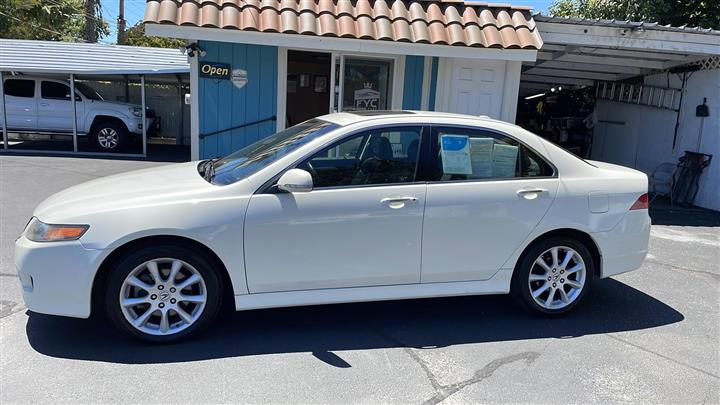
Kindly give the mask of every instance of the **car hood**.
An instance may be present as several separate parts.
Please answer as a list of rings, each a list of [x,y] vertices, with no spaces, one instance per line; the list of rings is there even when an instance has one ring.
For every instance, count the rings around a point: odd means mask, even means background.
[[[197,198],[220,188],[205,181],[197,171],[197,162],[188,162],[129,172],[101,178],[71,187],[53,195],[41,203],[34,211],[34,216],[47,223],[66,223],[91,214],[135,208],[143,206],[173,203]]]

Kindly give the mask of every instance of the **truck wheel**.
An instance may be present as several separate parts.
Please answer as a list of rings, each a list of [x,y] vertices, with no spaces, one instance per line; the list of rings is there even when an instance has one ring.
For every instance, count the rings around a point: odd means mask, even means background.
[[[92,139],[97,149],[104,152],[116,152],[120,151],[127,141],[127,131],[123,125],[112,121],[102,121],[95,125],[92,137]]]

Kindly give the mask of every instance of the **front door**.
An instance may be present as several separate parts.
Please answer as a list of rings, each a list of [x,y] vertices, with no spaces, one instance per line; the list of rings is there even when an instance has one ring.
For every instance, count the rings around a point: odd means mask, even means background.
[[[331,85],[330,81],[332,57],[330,53],[309,52],[289,50],[287,54],[286,114],[285,127],[290,127],[315,117],[327,114],[330,108]]]
[[[505,62],[473,59],[449,59],[447,63],[450,70],[450,83],[444,94],[444,101],[440,107],[443,111],[473,115],[485,115],[496,119],[500,119],[504,80]]]
[[[552,167],[528,147],[507,136],[496,132],[456,127],[438,127],[433,130],[432,138],[433,154],[436,158],[427,191],[423,236],[422,282],[486,280],[493,276],[522,244],[546,213],[555,197],[559,180],[554,176]]]
[[[70,87],[64,83],[42,80],[40,87],[40,95],[38,113],[38,126],[41,130],[45,130],[63,132],[71,132],[73,128],[72,121],[72,104],[70,96]],[[81,97],[76,92],[76,107],[78,122],[78,129],[82,131],[82,126],[80,125],[84,107]]]
[[[302,193],[258,193],[251,198],[245,220],[245,262],[249,293],[420,283],[421,237],[426,184],[415,182],[421,127],[392,127],[355,134],[318,152],[297,166],[311,173],[314,184],[313,191]]]

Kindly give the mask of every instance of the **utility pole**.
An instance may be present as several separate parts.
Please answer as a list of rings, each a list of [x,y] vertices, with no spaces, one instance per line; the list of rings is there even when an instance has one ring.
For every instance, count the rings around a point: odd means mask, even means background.
[[[85,14],[85,25],[83,35],[83,39],[87,42],[94,43],[98,43],[97,28],[97,18],[96,13],[97,5],[99,0],[85,0],[84,12]]]
[[[126,42],[127,37],[126,32],[126,21],[124,18],[124,10],[125,0],[119,0],[119,8],[117,22],[117,44],[124,45]]]

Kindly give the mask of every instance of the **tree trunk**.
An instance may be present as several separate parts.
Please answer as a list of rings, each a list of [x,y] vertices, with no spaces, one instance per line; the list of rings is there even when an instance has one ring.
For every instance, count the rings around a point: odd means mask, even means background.
[[[85,25],[83,35],[83,39],[87,42],[98,43],[97,28],[96,5],[98,0],[85,0],[85,5],[84,9],[85,17]]]

